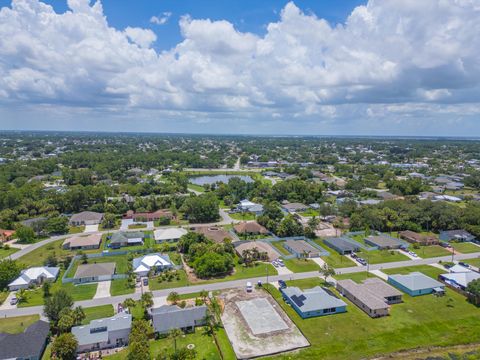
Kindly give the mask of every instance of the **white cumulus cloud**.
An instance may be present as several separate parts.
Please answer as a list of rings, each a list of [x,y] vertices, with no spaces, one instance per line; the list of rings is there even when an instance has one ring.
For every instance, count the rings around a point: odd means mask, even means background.
[[[150,22],[157,25],[162,25],[166,24],[172,15],[172,13],[170,12],[164,12],[159,16],[153,16],[150,18]]]

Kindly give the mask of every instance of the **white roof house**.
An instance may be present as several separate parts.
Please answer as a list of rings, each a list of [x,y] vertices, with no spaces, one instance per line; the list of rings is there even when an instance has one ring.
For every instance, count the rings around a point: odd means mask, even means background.
[[[59,273],[60,269],[57,267],[34,267],[22,271],[20,276],[8,285],[10,291],[13,291],[21,289],[27,289],[30,285],[35,284],[39,284],[46,281],[55,281]]]
[[[480,278],[480,274],[476,272],[470,271],[466,271],[468,272],[463,272],[449,273],[440,275],[443,280],[447,283],[455,287],[460,288],[464,291],[468,285],[471,281],[476,280]]]
[[[179,240],[181,236],[185,235],[189,232],[188,231],[182,228],[163,228],[165,229],[160,229],[155,231],[154,233],[154,237],[156,242],[170,241]]]
[[[167,254],[153,253],[137,258],[133,259],[133,272],[139,276],[147,276],[151,268],[156,267],[157,270],[162,270],[172,268],[173,264]]]

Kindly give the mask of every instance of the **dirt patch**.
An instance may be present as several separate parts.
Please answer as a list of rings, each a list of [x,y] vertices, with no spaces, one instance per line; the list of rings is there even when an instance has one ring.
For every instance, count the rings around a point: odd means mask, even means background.
[[[243,289],[233,289],[223,292],[220,296],[225,304],[222,320],[226,331],[238,359],[247,359],[280,353],[306,347],[310,345],[308,341],[281,308],[270,295],[262,290],[258,290],[248,293]]]

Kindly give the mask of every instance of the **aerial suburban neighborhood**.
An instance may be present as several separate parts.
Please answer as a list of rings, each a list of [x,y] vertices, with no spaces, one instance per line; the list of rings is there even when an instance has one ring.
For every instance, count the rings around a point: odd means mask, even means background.
[[[467,360],[480,359],[480,0],[227,0],[0,0],[0,360]]]
[[[27,141],[36,145],[25,147],[23,135],[4,133],[2,140],[4,183],[0,215],[2,229],[0,329],[6,329],[0,339],[2,358],[48,358],[68,349],[74,358],[124,359],[139,354],[158,358],[162,353],[183,358],[232,359],[292,356],[308,358],[368,358],[435,344],[440,347],[457,344],[458,338],[477,332],[480,298],[480,161],[480,148],[476,142],[440,140],[305,139],[299,149],[296,140],[271,138],[126,136],[118,150],[130,154],[128,159],[117,155],[112,163],[109,143],[117,143],[114,134],[99,138],[81,134],[31,135]],[[371,346],[359,351],[350,349],[387,330],[396,341]],[[439,188],[439,177],[464,184],[458,189]],[[437,321],[462,329],[445,336]],[[145,145],[163,155],[145,161]],[[276,153],[268,165],[258,165],[255,160]],[[454,202],[436,195],[451,194],[461,200]],[[405,341],[402,332],[410,332],[417,340]],[[61,191],[45,186],[53,182],[63,185]],[[29,346],[11,347],[28,340]],[[96,159],[90,157],[95,143]],[[186,154],[180,161],[175,154]],[[46,156],[46,148],[55,155]],[[326,334],[319,342],[318,333]]]

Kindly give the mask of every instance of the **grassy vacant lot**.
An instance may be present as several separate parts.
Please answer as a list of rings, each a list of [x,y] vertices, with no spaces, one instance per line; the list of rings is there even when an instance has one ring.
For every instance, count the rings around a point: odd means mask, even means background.
[[[466,302],[464,297],[448,289],[445,297],[437,297],[428,295],[414,298],[405,296],[404,303],[392,306],[391,316],[376,319],[372,319],[347,299],[341,298],[348,304],[346,313],[306,319],[301,319],[295,311],[282,300],[280,292],[273,288],[271,292],[277,301],[297,325],[310,342],[312,346],[297,353],[294,357],[304,359],[324,359],[328,360],[345,359],[356,360],[413,348],[431,346],[446,346],[480,341],[480,324],[478,320],[480,309]],[[291,354],[286,354],[273,357],[277,359],[292,359]],[[295,285],[295,281],[289,285]]]
[[[313,261],[309,259],[304,259],[292,258],[294,259],[289,259],[284,261],[285,264],[287,268],[293,272],[297,272],[295,273],[301,272],[318,271],[320,268],[318,264]]]
[[[138,224],[132,224],[128,225],[128,229],[143,229],[147,227],[147,224],[140,223]]]
[[[19,249],[10,247],[11,248],[6,249],[4,248],[0,248],[0,259],[7,257],[16,252],[20,250]]]
[[[450,243],[455,250],[456,252],[465,253],[471,253],[480,252],[480,247],[472,243],[468,242],[464,242],[460,243]]]
[[[111,281],[110,292],[111,296],[124,295],[134,293],[135,289],[136,288],[130,287],[128,285],[128,279],[116,279]]]
[[[242,220],[244,221],[255,220],[256,217],[255,214],[248,212],[246,213],[235,213],[229,214],[230,217],[235,220]]]
[[[171,281],[165,280],[161,281],[161,277],[156,277],[149,280],[149,289],[152,290],[158,290],[162,289],[179,287],[188,286],[189,284],[186,273],[182,268],[181,270],[177,270],[177,274],[179,275],[179,280],[175,276]]]
[[[322,256],[321,258],[329,265],[335,268],[343,268],[356,266],[356,264],[348,258],[342,255],[341,255],[334,250],[327,247],[324,243],[322,239],[315,239],[314,242],[321,247],[329,251],[330,255],[328,256]]]
[[[290,252],[282,245],[286,242],[284,241],[276,241],[269,243],[276,248],[281,254],[286,255],[291,255]]]
[[[237,259],[235,259],[235,269],[233,274],[213,279],[210,279],[196,283],[195,284],[209,283],[216,282],[229,281],[243,279],[259,277],[266,277],[267,271],[269,276],[277,275],[278,273],[274,266],[269,263],[257,263],[253,266],[246,267],[242,265],[238,264]]]
[[[177,348],[185,347],[189,344],[194,344],[196,352],[196,359],[215,360],[220,360],[221,358],[220,354],[215,344],[213,337],[206,335],[205,336],[202,328],[197,328],[195,333],[187,334],[178,338],[177,341]],[[150,350],[152,358],[156,358],[160,355],[173,353],[174,349],[173,340],[166,338],[161,339],[150,341]],[[128,351],[124,350],[114,355],[105,357],[105,359],[114,360],[120,360],[127,359]]]
[[[70,283],[62,284],[61,279],[63,275],[63,270],[59,275],[59,276],[56,282],[52,284],[50,292],[52,293],[60,289],[66,290],[72,297],[74,301],[88,300],[93,298],[96,292],[97,287],[97,283],[91,284],[87,284],[75,286],[74,284]],[[41,287],[31,290],[27,290],[27,301],[17,305],[19,307],[24,307],[35,306],[44,304],[43,291]]]
[[[92,307],[88,308],[84,308],[84,310],[86,317],[82,322],[82,326],[90,323],[90,321],[97,319],[103,318],[110,317],[114,315],[114,310],[113,305],[103,305],[101,306]]]
[[[447,270],[442,271],[441,269],[428,265],[420,265],[416,266],[413,266],[397,268],[387,269],[382,269],[382,272],[389,275],[396,274],[408,274],[412,272],[420,272],[435,279],[437,279],[438,275],[443,274],[447,272]]]
[[[364,280],[368,278],[372,278],[377,277],[373,274],[369,273],[365,271],[362,272],[345,274],[338,274],[333,277],[337,280],[339,280],[350,279],[358,283],[360,283],[364,281]]]
[[[464,262],[477,267],[480,267],[480,258],[476,258],[472,259],[466,260]]]
[[[23,256],[19,260],[19,262],[28,265],[28,267],[35,266],[43,266],[45,261],[50,254],[56,255],[57,259],[64,258],[69,255],[73,255],[71,252],[62,248],[62,243],[64,242],[64,238],[45,245]]]
[[[376,250],[368,251],[362,250],[357,254],[361,257],[367,260],[371,264],[375,264],[391,262],[404,261],[411,260],[407,256],[397,251],[385,250]]]
[[[5,318],[0,319],[0,333],[9,333],[14,334],[23,332],[24,330],[39,319],[39,315],[27,315],[29,316],[24,316]]]
[[[451,252],[450,252],[444,248],[439,245],[421,246],[422,247],[415,249],[412,244],[411,246],[410,244],[409,249],[409,250],[415,252],[419,257],[424,258],[429,258],[452,255],[451,254]]]

